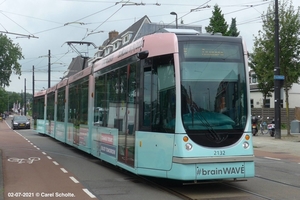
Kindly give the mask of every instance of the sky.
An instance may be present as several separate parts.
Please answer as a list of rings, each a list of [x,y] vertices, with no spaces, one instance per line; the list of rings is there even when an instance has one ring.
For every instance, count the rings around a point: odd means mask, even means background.
[[[178,23],[182,22],[187,25],[202,26],[203,33],[205,33],[205,27],[209,25],[209,20],[212,15],[214,5],[218,4],[229,26],[232,18],[236,18],[237,26],[240,35],[245,41],[249,52],[252,52],[254,36],[258,36],[258,32],[262,27],[262,23],[261,16],[266,12],[268,7],[274,3],[274,0],[196,0],[171,0],[121,0],[117,1],[109,0],[0,0],[0,33],[4,33],[11,39],[14,44],[18,44],[21,47],[24,58],[18,62],[22,65],[22,76],[11,75],[11,85],[4,90],[20,93],[24,91],[26,85],[26,93],[33,93],[32,88],[34,83],[35,92],[48,88],[48,66],[49,58],[48,54],[50,49],[51,77],[51,87],[60,81],[72,60],[80,54],[88,56],[93,56],[96,50],[93,45],[88,46],[84,45],[76,45],[77,52],[69,46],[66,42],[71,41],[76,41],[91,42],[98,47],[108,38],[108,33],[114,30],[121,33],[135,22],[147,14],[152,23],[171,24],[175,24],[175,16],[169,13],[176,12],[178,17]],[[300,1],[293,0],[293,4],[296,9],[300,5]],[[34,82],[33,79],[33,65],[34,67]]]

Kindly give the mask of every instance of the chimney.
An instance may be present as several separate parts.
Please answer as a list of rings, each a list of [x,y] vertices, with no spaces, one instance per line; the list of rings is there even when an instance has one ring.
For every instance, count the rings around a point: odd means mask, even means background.
[[[109,32],[109,40],[111,41],[116,38],[119,34],[118,32],[114,30],[114,31]]]

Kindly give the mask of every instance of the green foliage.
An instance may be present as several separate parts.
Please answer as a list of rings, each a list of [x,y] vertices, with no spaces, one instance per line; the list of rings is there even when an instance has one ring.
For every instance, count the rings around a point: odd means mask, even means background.
[[[240,33],[237,29],[236,24],[236,18],[232,18],[232,21],[229,29],[227,33],[226,34],[227,36],[231,36],[235,37],[239,36],[239,32]]]
[[[281,123],[281,129],[287,129],[287,125],[283,123]]]
[[[207,32],[212,34],[216,33],[220,33],[224,36],[232,36],[236,37],[239,35],[239,31],[237,30],[236,23],[236,18],[232,18],[231,24],[229,29],[228,30],[228,25],[220,8],[218,5],[215,5],[212,13],[212,17],[210,18],[210,22],[208,26],[206,27],[205,28]]]
[[[10,78],[11,74],[14,73],[17,75],[21,76],[21,66],[18,62],[18,60],[22,59],[23,57],[21,50],[21,49],[18,44],[13,44],[12,40],[8,39],[6,35],[0,34],[0,87],[9,86]]]
[[[222,33],[222,35],[226,35],[228,27],[228,24],[227,24],[220,8],[218,5],[215,5],[212,14],[213,14],[211,18],[210,17],[210,22],[208,26],[206,27],[205,28],[208,33]]]
[[[4,113],[3,112],[8,110],[9,111],[13,111],[11,110],[13,107],[14,103],[20,102],[22,106],[23,99],[22,94],[13,92],[8,92],[6,91],[2,88],[0,88],[0,113]],[[27,97],[33,96],[29,94],[27,94],[28,95]]]

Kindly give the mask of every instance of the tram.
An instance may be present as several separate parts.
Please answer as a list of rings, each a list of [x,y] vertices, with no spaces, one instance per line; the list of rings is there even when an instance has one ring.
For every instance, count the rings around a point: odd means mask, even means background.
[[[184,181],[223,180],[235,180],[254,177],[255,173],[254,155],[251,130],[251,126],[248,73],[247,61],[248,57],[246,48],[242,38],[213,35],[181,35],[173,33],[156,33],[151,35],[147,35],[99,60],[87,68],[46,91],[37,93],[34,98],[36,108],[37,132],[48,135],[93,155],[98,158],[135,174]]]

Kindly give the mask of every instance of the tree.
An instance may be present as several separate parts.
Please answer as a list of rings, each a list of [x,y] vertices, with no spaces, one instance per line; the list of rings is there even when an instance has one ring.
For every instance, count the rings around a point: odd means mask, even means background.
[[[214,6],[214,10],[212,12],[212,17],[210,18],[210,22],[208,26],[206,27],[205,28],[208,33],[213,33],[211,34],[218,33],[222,33],[222,35],[226,35],[227,33],[228,25],[226,21],[225,20],[224,15],[223,15],[221,10],[219,6],[217,4]]]
[[[0,113],[2,113],[6,111],[11,112],[13,107],[14,103],[20,102],[20,104],[23,100],[22,95],[24,95],[19,93],[13,92],[8,92],[6,91],[2,88],[0,88]],[[32,94],[28,94],[26,95],[31,95],[28,97],[32,97]]]
[[[235,37],[239,36],[239,32],[240,33],[237,29],[236,24],[236,18],[232,18],[232,21],[229,29],[226,34],[227,36],[231,36]]]
[[[21,74],[21,66],[18,62],[18,60],[22,59],[23,57],[21,50],[21,49],[18,44],[14,44],[6,35],[0,34],[0,87],[9,86],[10,81],[10,77],[12,73],[16,73],[15,74],[20,76]]]
[[[300,69],[300,40],[299,36],[300,32],[300,9],[295,10],[290,0],[282,0],[279,5],[279,33],[280,37],[279,44],[280,57],[279,58],[280,74],[284,75],[285,79],[283,83],[285,94],[286,113],[288,118],[288,122],[290,121],[289,116],[289,97],[288,92],[293,83],[299,83]],[[259,83],[270,83],[274,74],[275,58],[274,51],[275,35],[274,37],[275,23],[275,7],[273,5],[268,8],[267,14],[262,16],[263,24],[263,29],[259,33],[258,37],[255,38],[253,53],[251,57],[252,62],[251,66],[257,75],[258,77],[259,87],[264,84]],[[287,132],[290,136],[290,124],[287,122]],[[274,77],[273,79],[273,86],[274,84]]]
[[[258,82],[258,87],[263,96],[263,107],[265,107],[265,105],[267,97],[271,97],[274,90],[274,71],[273,73],[274,65],[274,49],[270,48],[265,48],[264,43],[265,41],[269,42],[267,40],[263,40],[260,38],[261,34],[261,32],[259,32],[259,37],[255,37],[254,47],[254,51],[250,54],[249,59],[249,65],[251,68],[255,73],[256,78]],[[272,50],[269,53],[268,50]]]

